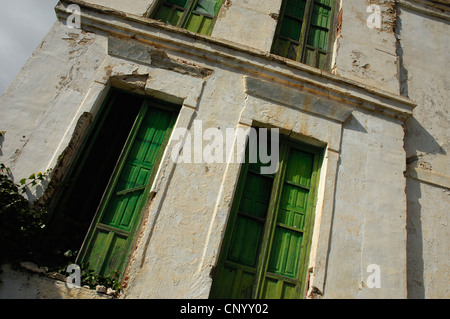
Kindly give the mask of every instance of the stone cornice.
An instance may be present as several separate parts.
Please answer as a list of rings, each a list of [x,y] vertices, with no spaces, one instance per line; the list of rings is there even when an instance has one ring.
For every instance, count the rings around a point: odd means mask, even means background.
[[[449,21],[450,21],[450,3],[440,0],[397,0],[398,6],[405,8],[424,14]]]
[[[159,22],[145,17],[129,14],[101,6],[89,4],[83,1],[75,0],[71,1],[60,1],[54,10],[63,24],[71,14],[66,11],[68,4],[78,4],[81,9],[81,28],[87,31],[103,32],[107,35],[142,44],[163,50],[174,58],[191,60],[208,67],[215,65],[231,68],[239,72],[252,77],[290,87],[323,97],[333,102],[343,103],[351,107],[363,109],[382,115],[399,119],[403,121],[410,117],[416,104],[408,98],[365,85],[361,83],[334,75],[329,73],[285,58],[227,41],[194,33]]]

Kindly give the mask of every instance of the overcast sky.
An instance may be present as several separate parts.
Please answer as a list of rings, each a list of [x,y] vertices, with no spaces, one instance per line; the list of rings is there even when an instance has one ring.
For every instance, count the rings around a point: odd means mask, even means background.
[[[24,64],[41,42],[45,35],[56,20],[54,8],[59,0],[0,0],[1,9],[0,12],[0,96],[4,92],[20,70]]]

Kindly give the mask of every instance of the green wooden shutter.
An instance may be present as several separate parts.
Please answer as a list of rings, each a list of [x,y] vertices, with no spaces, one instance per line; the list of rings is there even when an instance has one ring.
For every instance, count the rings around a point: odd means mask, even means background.
[[[283,3],[282,9],[282,13],[280,17],[278,31],[274,41],[274,45],[272,51],[275,54],[295,60],[299,60],[299,54],[301,47],[301,35],[307,1],[305,0],[288,0]]]
[[[308,148],[305,150],[288,141],[283,141],[280,145],[280,167],[276,175],[260,175],[259,164],[244,164],[234,201],[233,206],[210,295],[211,298],[235,298],[239,299],[252,298],[301,298],[304,285],[309,245],[311,235],[316,182],[320,158],[320,151]]]
[[[278,24],[272,48],[272,53],[316,67],[323,69],[328,67],[330,33],[332,18],[334,14],[335,0],[285,0],[282,5]]]
[[[217,16],[221,6],[223,0],[198,0],[196,4],[193,8],[193,10],[188,18],[184,28],[190,31],[206,35],[210,35],[212,31],[212,27],[216,16]]]
[[[206,35],[210,35],[217,16],[224,0],[166,0],[161,3],[159,8],[153,17],[155,19],[161,20],[165,23],[184,28],[190,31]]]
[[[314,154],[304,152],[294,149],[290,149],[287,158],[288,158],[285,175],[280,189],[281,195],[279,202],[278,208],[274,215],[275,223],[274,222],[273,238],[270,249],[270,255],[262,289],[262,298],[274,298],[278,299],[293,298],[301,294],[302,267],[301,263],[306,264],[307,255],[302,254],[305,246],[303,240],[305,231],[305,227],[310,221],[306,222],[308,204],[314,160]]]
[[[252,295],[254,282],[257,271],[258,256],[260,251],[267,214],[272,186],[273,182],[273,178],[261,175],[256,172],[249,171],[245,177],[244,187],[241,191],[239,204],[234,221],[231,238],[223,263],[218,270],[219,272],[215,284],[214,298],[250,298]]]
[[[303,61],[306,64],[323,69],[326,67],[328,51],[328,44],[332,10],[332,0],[315,0],[312,9],[310,20],[308,33],[305,46],[305,51]]]
[[[134,231],[140,216],[140,212],[145,204],[151,182],[156,170],[156,165],[163,151],[162,147],[166,141],[174,124],[175,118],[174,112],[149,106],[145,101],[130,132],[127,143],[119,160],[101,204],[95,221],[88,237],[82,256],[82,263],[88,263],[90,268],[99,274],[106,275],[115,270],[122,272],[132,243]]]
[[[190,0],[167,0],[162,3],[154,18],[162,21],[167,24],[178,26],[183,16],[187,11]]]

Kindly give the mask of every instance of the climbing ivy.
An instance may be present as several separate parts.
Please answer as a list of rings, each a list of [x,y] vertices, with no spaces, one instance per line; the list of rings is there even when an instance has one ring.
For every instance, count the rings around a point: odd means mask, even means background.
[[[23,195],[29,185],[35,185],[37,180],[45,178],[43,173],[36,175],[27,183],[26,179],[21,181],[21,185],[16,185],[9,177],[10,171],[2,162],[0,165],[0,257],[1,261],[20,259],[28,257],[33,254],[33,249],[36,243],[42,235],[44,230],[47,211],[43,206],[31,204]]]
[[[10,169],[6,167],[3,163],[0,163],[0,264],[6,262],[15,262],[19,260],[43,260],[47,257],[41,255],[42,251],[39,246],[45,237],[46,223],[48,215],[47,209],[44,206],[31,203],[21,194],[26,193],[30,186],[34,186],[48,178],[51,170],[31,175],[27,178],[20,180],[19,184],[15,184],[10,178]],[[120,290],[122,286],[118,272],[114,270],[111,274],[104,276],[98,275],[86,264],[80,265],[81,270],[81,283],[90,287],[95,287],[99,285],[116,290]],[[66,250],[63,255],[67,261],[59,266],[51,266],[49,271],[67,275],[66,271],[69,264],[73,263],[78,252],[76,251]]]

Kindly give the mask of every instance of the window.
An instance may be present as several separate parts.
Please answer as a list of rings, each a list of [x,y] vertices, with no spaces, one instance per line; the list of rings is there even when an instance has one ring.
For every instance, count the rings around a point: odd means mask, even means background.
[[[322,69],[329,69],[330,61],[330,53],[333,34],[332,26],[334,25],[333,18],[335,14],[336,0],[283,0],[278,23],[272,48],[272,53]]]
[[[135,233],[140,222],[140,215],[148,199],[152,183],[180,107],[163,102],[113,89],[110,93],[92,127],[60,190],[53,213],[48,242],[52,251],[79,251],[76,263],[87,265],[99,275],[108,275],[115,271],[123,274],[133,242]]]
[[[240,299],[255,298],[270,299],[268,298],[282,299],[301,298],[304,294],[307,263],[314,213],[314,202],[321,155],[320,150],[299,144],[281,137],[279,152],[279,168],[275,175],[262,175],[259,169],[260,163],[245,163],[243,166],[232,209],[214,278],[210,298],[236,298]]]
[[[152,17],[152,18],[163,21],[165,23],[183,28],[188,30],[194,32],[206,35],[211,35],[213,27],[222,4],[224,0],[161,0]]]

